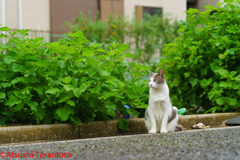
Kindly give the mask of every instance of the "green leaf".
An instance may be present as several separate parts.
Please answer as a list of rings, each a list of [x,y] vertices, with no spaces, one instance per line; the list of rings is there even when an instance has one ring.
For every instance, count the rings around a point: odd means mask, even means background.
[[[75,102],[73,100],[69,100],[67,101],[66,102],[66,103],[74,107],[75,106]]]
[[[1,86],[5,87],[4,88],[8,87],[10,83],[1,83]]]
[[[216,72],[214,71],[218,70],[222,68],[215,63],[212,63],[210,64],[212,71]]]
[[[74,114],[74,109],[69,106],[65,107],[61,107],[56,110],[57,115],[60,117],[61,121],[65,121],[69,119],[69,115],[72,114]]]
[[[111,73],[105,70],[101,70],[99,71],[101,75],[102,76],[109,76]]]
[[[190,76],[190,72],[185,72],[184,74],[185,78],[191,77]]]
[[[219,85],[220,87],[227,88],[229,86],[227,82],[220,82]]]
[[[215,113],[217,109],[217,107],[213,107],[208,111],[212,111],[212,113]]]
[[[217,99],[216,100],[217,104],[222,105],[225,103],[223,99],[224,98],[219,98]]]
[[[23,77],[17,77],[10,82],[13,84],[15,84],[19,82],[26,82],[26,79]]]
[[[65,66],[65,61],[58,61],[60,68],[63,69],[66,65]]]
[[[66,101],[70,99],[66,94],[65,96],[61,97],[58,101],[58,103],[61,103]]]
[[[0,47],[4,49],[8,48],[10,46],[8,45],[0,44]]]
[[[232,71],[229,73],[230,77],[233,77],[236,73],[237,75],[237,71]]]
[[[1,26],[0,31],[10,31],[11,29],[5,26],[3,27],[2,28]]]
[[[121,52],[123,52],[127,50],[128,48],[129,50],[129,46],[126,44],[121,44],[116,48]]]
[[[220,74],[222,76],[227,76],[228,75],[228,71],[225,69],[221,68],[221,69],[214,71]]]
[[[231,48],[229,51],[230,56],[231,55],[234,55],[235,51],[234,48]]]
[[[39,86],[33,88],[34,90],[38,92],[39,95],[42,95],[44,87],[43,89],[43,87],[39,85]]]
[[[118,125],[119,129],[124,130],[128,130],[128,123],[130,122],[125,119],[120,119],[118,123]]]
[[[91,93],[99,93],[101,91],[101,87],[102,86],[98,85],[97,86],[91,89],[90,90]]]
[[[68,85],[64,85],[64,88],[66,91],[67,92],[74,89],[74,87],[70,84]]]
[[[35,112],[37,123],[38,124],[39,124],[41,120],[42,120],[44,116],[42,114]]]
[[[71,83],[72,79],[73,78],[69,76],[64,78],[59,78],[63,83],[67,84]]]
[[[16,64],[18,65],[13,65],[12,69],[13,69],[14,72],[21,72],[23,70],[23,66],[21,65],[20,65]]]
[[[35,110],[33,111],[37,112],[37,108],[38,104],[36,101],[29,101],[25,102],[28,103],[26,104],[30,106],[32,111]]]
[[[95,51],[100,52],[107,53],[103,48],[99,48]]]
[[[0,99],[5,99],[6,98],[6,94],[4,92],[0,92]]]
[[[73,91],[74,95],[78,98],[82,95],[81,94],[89,87],[84,83],[82,84],[81,84],[80,88],[75,88]]]
[[[240,76],[239,74],[236,78],[235,76],[235,79],[236,81],[240,81]]]
[[[206,88],[207,86],[211,84],[212,80],[210,78],[209,80],[203,79],[201,82],[201,86],[202,88]]]
[[[100,46],[100,43],[96,43],[91,46],[94,48],[98,48],[96,47]]]
[[[115,111],[116,105],[111,104],[107,104],[109,105],[106,105],[107,110],[107,114],[113,117],[115,116]]]
[[[47,89],[49,90],[45,91],[45,93],[54,94],[58,93],[60,90],[57,88],[50,88],[52,89]]]
[[[80,126],[81,124],[81,119],[80,121],[79,117],[76,117],[70,116],[71,121],[73,121],[76,126]]]
[[[11,62],[15,62],[15,59],[13,57],[9,56],[8,57],[4,59],[4,61],[6,64],[10,64]]]
[[[36,77],[30,76],[32,77],[28,77],[27,80],[29,83],[33,83],[32,84],[37,82],[38,81]]]
[[[232,89],[239,89],[239,83],[238,85],[235,81],[232,86]]]
[[[73,79],[72,82],[73,87],[76,88],[78,84],[78,80],[77,79]]]
[[[16,104],[18,104],[22,102],[21,99],[18,98],[12,95],[11,95],[8,101],[7,100],[7,105],[11,107],[15,105]]]
[[[190,78],[189,81],[192,86],[192,89],[196,84],[197,86],[198,80],[197,78],[196,78]]]
[[[229,102],[229,105],[234,105],[232,106],[236,105],[237,101],[237,99],[233,98],[228,98]]]
[[[24,103],[20,103],[15,107],[14,108],[17,112],[21,110],[24,105],[22,104]]]
[[[124,58],[128,57],[131,58],[135,58],[135,55],[129,52],[127,52],[124,54]]]

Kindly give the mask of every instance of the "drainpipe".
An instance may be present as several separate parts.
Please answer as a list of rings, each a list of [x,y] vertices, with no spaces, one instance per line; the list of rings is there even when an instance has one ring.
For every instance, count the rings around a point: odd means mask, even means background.
[[[5,26],[5,0],[1,0],[1,4],[2,8],[1,6],[2,14],[1,12],[2,17],[2,21],[1,24],[2,22],[2,27]],[[5,44],[5,40],[6,39],[2,38],[2,43]],[[2,34],[5,34],[5,31],[3,31]]]
[[[183,12],[186,12],[187,10],[187,0],[183,0]],[[186,13],[183,13],[183,21],[186,21]]]
[[[19,30],[22,30],[22,0],[18,0],[18,16],[19,26]]]

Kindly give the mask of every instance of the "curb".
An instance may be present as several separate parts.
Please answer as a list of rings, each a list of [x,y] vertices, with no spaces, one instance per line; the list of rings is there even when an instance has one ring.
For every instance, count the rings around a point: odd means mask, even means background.
[[[88,124],[82,123],[80,127],[75,126],[70,124],[52,124],[46,125],[16,126],[0,127],[0,144],[17,143],[25,142],[44,141],[68,140],[89,138],[104,137],[125,135],[138,134],[146,134],[147,130],[145,126],[144,118],[134,119],[130,119],[128,126],[129,130],[125,131],[118,129],[118,120],[102,121],[89,122]],[[216,114],[210,114],[188,115],[183,116],[179,115],[179,122],[185,129],[189,129],[193,125],[202,122],[203,124],[212,128],[221,126],[223,122],[240,114],[240,113],[220,113]]]

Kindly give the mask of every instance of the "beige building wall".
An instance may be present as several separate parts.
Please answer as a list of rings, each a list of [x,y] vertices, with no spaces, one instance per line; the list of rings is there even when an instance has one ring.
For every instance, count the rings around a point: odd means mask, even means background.
[[[203,12],[204,11],[207,9],[203,6],[213,5],[211,6],[217,7],[217,2],[221,2],[220,3],[223,1],[219,0],[198,0],[198,7],[199,11]]]
[[[50,0],[22,0],[22,29],[28,29],[39,30],[50,31]],[[5,0],[5,19],[6,23],[5,25],[12,29],[19,29],[18,7],[18,0]],[[0,20],[2,20],[1,9],[1,2],[0,5]]]
[[[162,7],[164,16],[165,15],[168,14],[173,18],[177,18],[177,20],[183,20],[184,18],[184,1],[186,4],[186,0],[124,0],[124,16],[128,17],[131,19],[135,17],[135,8],[136,6],[153,7]]]
[[[23,25],[23,29],[43,30],[50,31],[50,1],[48,0],[22,0],[23,5],[22,3],[23,11],[22,13],[23,17],[23,22],[22,20]]]
[[[14,29],[18,28],[18,2],[17,4],[18,0],[5,0],[5,25],[12,29]]]

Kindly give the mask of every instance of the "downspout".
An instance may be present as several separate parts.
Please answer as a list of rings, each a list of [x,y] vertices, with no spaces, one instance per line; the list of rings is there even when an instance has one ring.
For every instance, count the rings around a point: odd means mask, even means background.
[[[22,30],[22,0],[18,0],[18,18],[19,26],[19,30]]]
[[[1,0],[1,4],[2,8],[1,6],[2,14],[1,12],[2,17],[2,21],[1,24],[2,22],[2,27],[5,26],[5,0]],[[5,44],[5,40],[6,39],[2,38],[2,43]],[[5,31],[3,31],[2,34],[5,34]]]
[[[187,10],[187,0],[183,0],[183,13],[184,11],[183,16],[183,21],[186,21],[187,17],[186,18],[186,13],[185,13]]]

